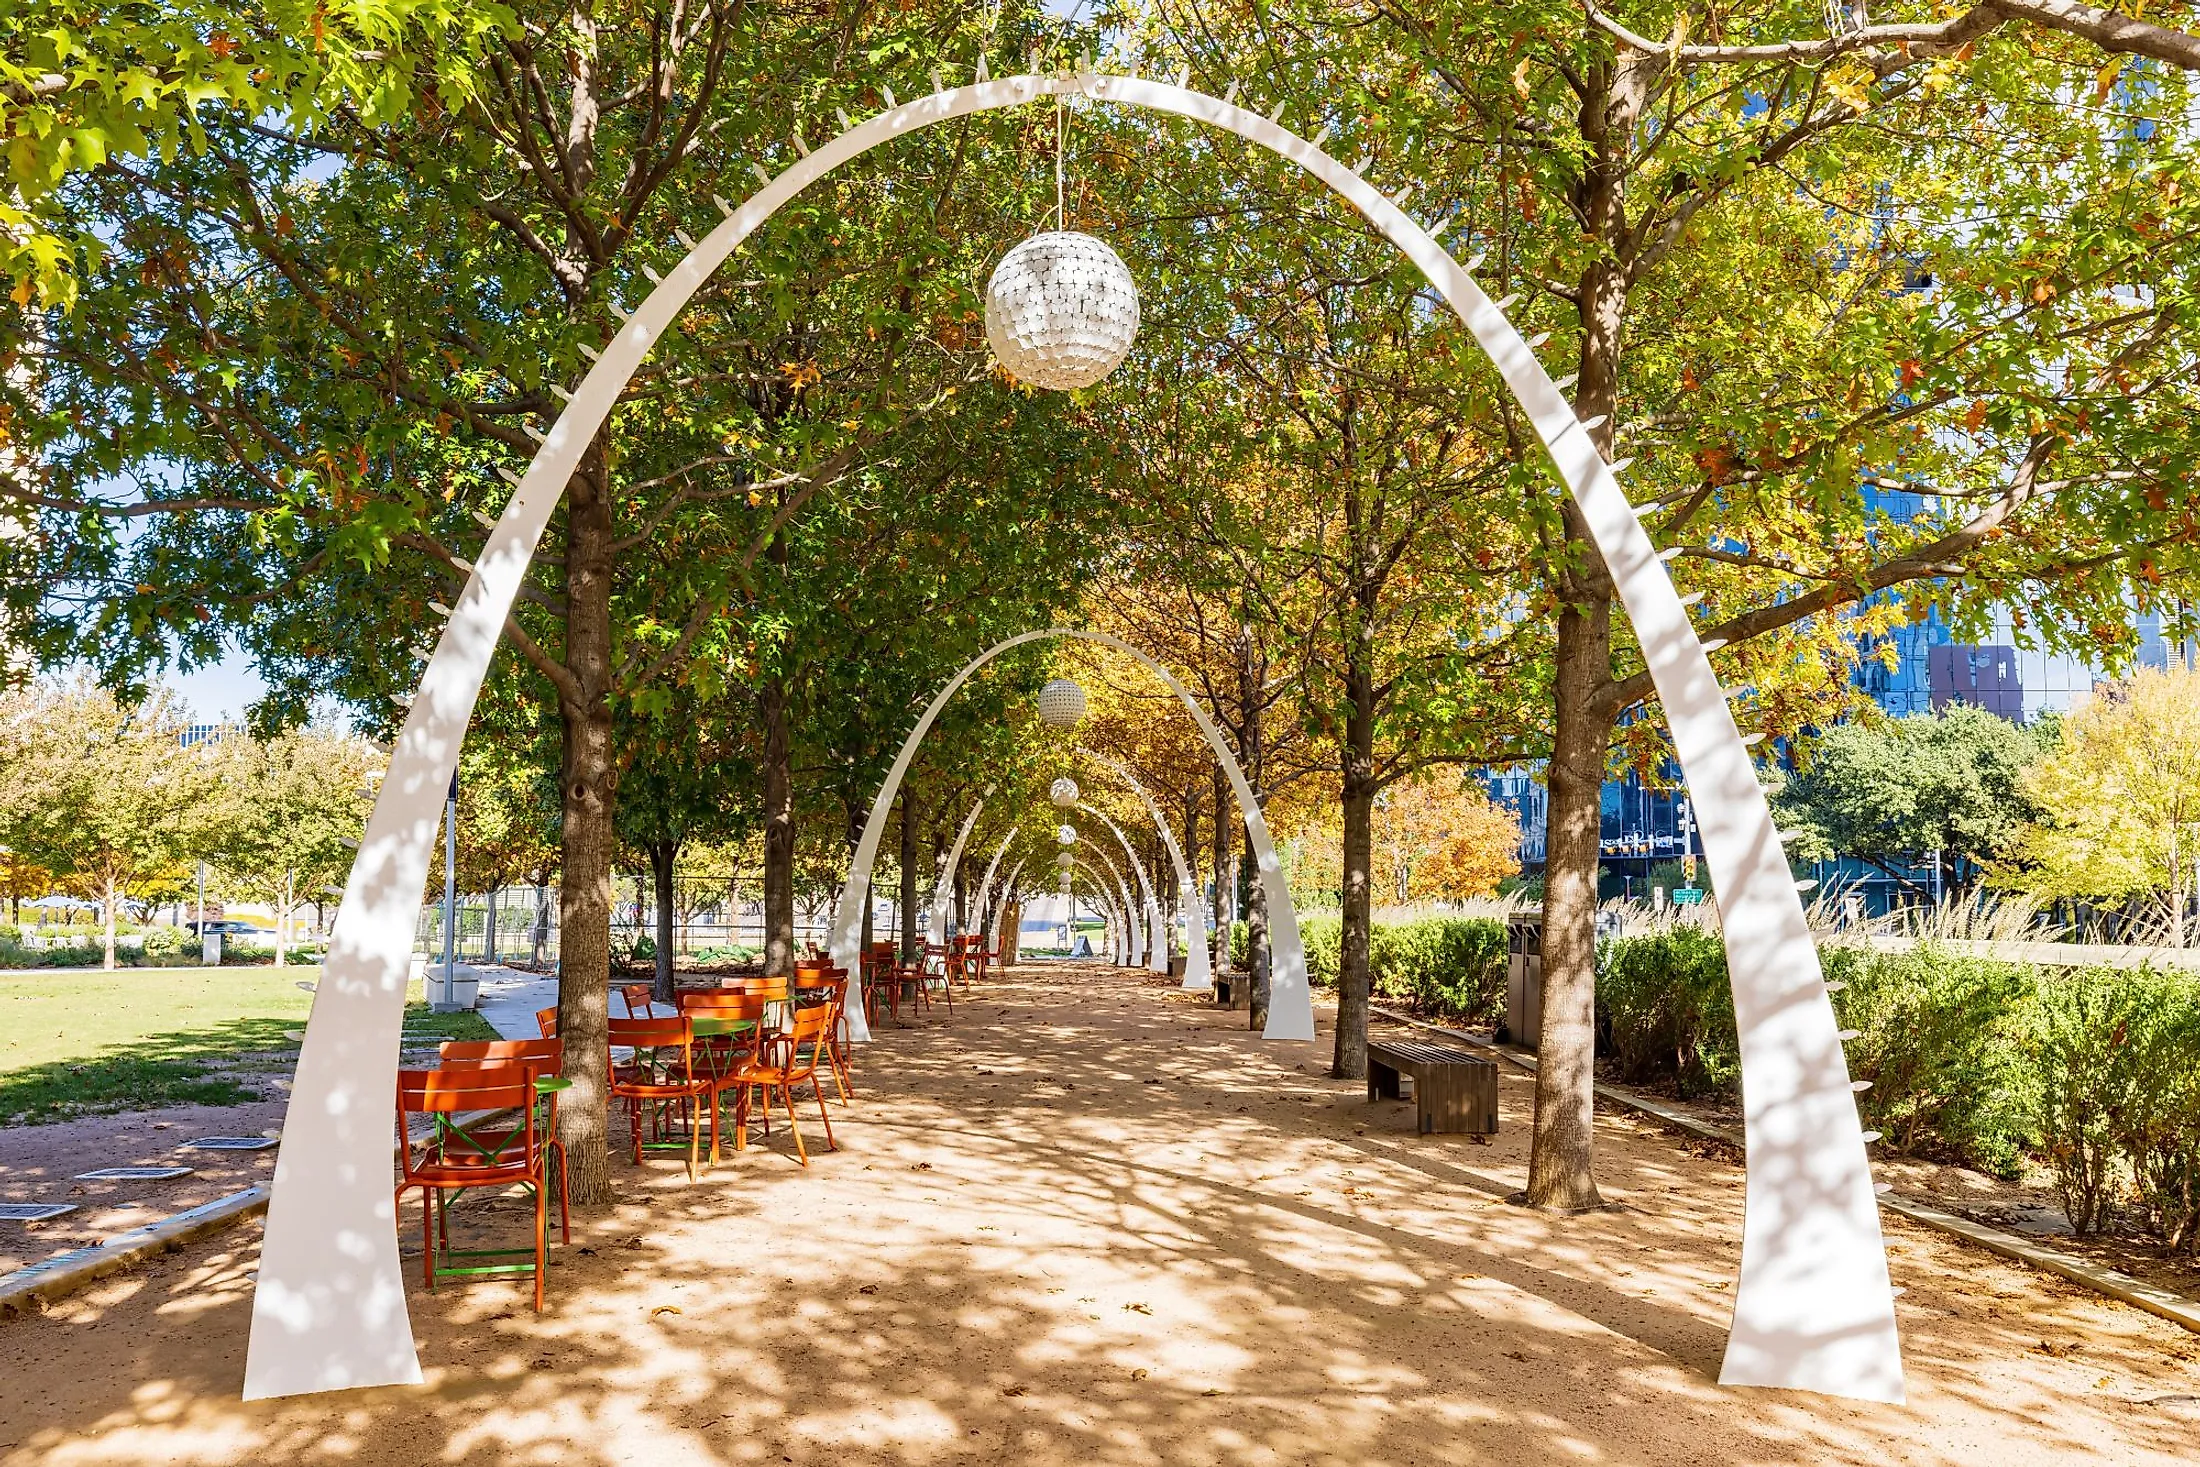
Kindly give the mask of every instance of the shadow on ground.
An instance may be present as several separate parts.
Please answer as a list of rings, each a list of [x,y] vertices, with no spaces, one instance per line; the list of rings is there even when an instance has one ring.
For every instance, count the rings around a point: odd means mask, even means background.
[[[254,1237],[243,1232],[0,1331],[0,1462],[568,1463],[929,1462],[1104,1463],[2036,1463],[2189,1461],[2200,1418],[2173,1397],[2196,1389],[2191,1336],[1918,1232],[1893,1237],[1913,1399],[1898,1409],[1715,1386],[1739,1234],[1741,1171],[1626,1117],[1600,1117],[1601,1177],[1626,1210],[1555,1220],[1501,1203],[1524,1179],[1528,1086],[1508,1077],[1497,1143],[1415,1136],[1409,1104],[1367,1104],[1356,1085],[1326,1078],[1327,1043],[1271,1045],[1144,975],[1069,966],[1020,970],[964,1003],[859,1051],[859,1102],[834,1112],[843,1150],[797,1168],[783,1131],[690,1186],[668,1160],[620,1170],[622,1200],[559,1250],[544,1316],[511,1284],[411,1292],[428,1388],[239,1404]],[[502,1203],[470,1210],[469,1232],[524,1227],[524,1211]]]

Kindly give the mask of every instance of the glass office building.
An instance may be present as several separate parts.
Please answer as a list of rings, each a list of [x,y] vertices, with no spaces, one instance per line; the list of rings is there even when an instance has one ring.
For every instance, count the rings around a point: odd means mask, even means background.
[[[1888,714],[1898,716],[1934,712],[1954,703],[1970,703],[2022,724],[2074,708],[2114,674],[2086,659],[2022,648],[2008,609],[1998,611],[1984,640],[1959,643],[1937,613],[1888,633],[1876,645],[1896,648],[1892,667],[1879,657],[1865,657],[1856,674],[1856,683]],[[1692,843],[1683,791],[1649,788],[1633,774],[1604,784],[1601,799],[1601,838],[1607,895],[1647,895],[1654,869],[1679,860]],[[1493,800],[1513,810],[1522,820],[1522,865],[1533,872],[1545,861],[1547,795],[1539,768],[1487,771],[1484,782]],[[1817,874],[1823,884],[1860,895],[1871,913],[1881,912],[1906,893],[1911,899],[1932,888],[1930,856],[1922,856],[1909,887],[1875,868],[1848,861],[1823,863]],[[2162,668],[2178,657],[2193,666],[2197,648],[2189,641],[2180,647],[2165,641],[2159,615],[2136,616],[2137,665]],[[1656,885],[1669,885],[1669,873],[1660,873]]]

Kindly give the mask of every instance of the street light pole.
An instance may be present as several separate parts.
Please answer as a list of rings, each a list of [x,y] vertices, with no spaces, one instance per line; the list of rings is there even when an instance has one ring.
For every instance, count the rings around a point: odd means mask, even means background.
[[[445,921],[443,963],[444,970],[442,1004],[455,1009],[455,975],[456,825],[458,790],[458,777],[455,768],[447,795],[445,830],[446,840]]]

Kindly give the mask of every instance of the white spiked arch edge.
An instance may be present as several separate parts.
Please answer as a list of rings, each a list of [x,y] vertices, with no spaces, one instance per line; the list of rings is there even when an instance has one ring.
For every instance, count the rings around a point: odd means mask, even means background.
[[[1172,829],[1156,802],[1124,763],[1080,745],[1079,755],[1115,773],[1146,806],[1179,878],[1180,907],[1185,919],[1187,951],[1184,991],[1211,991],[1213,986],[1209,952],[1211,934],[1205,932],[1203,904],[1192,870]],[[1173,927],[1168,929],[1173,939]]]
[[[387,1174],[388,1123],[414,918],[426,879],[438,808],[519,583],[576,463],[655,341],[743,240],[812,182],[890,138],[939,122],[1059,94],[1081,94],[1203,121],[1294,162],[1342,196],[1419,267],[1482,346],[1541,438],[1612,575],[1664,706],[1721,903],[1740,1044],[1748,1160],[1742,1264],[1721,1380],[1891,1401],[1904,1396],[1899,1343],[1869,1161],[1824,977],[1754,768],[1698,637],[1637,516],[1576,415],[1519,332],[1430,234],[1357,173],[1277,124],[1213,96],[1146,79],[1084,72],[982,80],[899,105],[843,132],[768,182],[694,247],[626,320],[551,428],[488,539],[422,676],[347,884],[299,1061],[255,1287],[245,1399],[418,1381]]]

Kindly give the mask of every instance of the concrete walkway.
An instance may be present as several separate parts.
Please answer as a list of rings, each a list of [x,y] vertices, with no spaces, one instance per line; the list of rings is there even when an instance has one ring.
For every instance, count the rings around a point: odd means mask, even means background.
[[[469,969],[480,978],[477,1012],[505,1039],[530,1039],[540,1037],[537,1012],[558,1002],[558,978],[500,966],[474,966]]]

